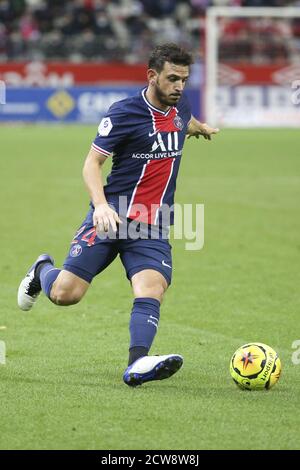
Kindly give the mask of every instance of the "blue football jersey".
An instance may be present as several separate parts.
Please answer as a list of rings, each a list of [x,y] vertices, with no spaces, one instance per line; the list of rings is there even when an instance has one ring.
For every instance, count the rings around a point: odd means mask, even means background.
[[[114,103],[110,108],[105,118],[103,118],[98,128],[98,133],[92,145],[92,148],[108,157],[112,156],[112,170],[108,177],[104,190],[108,203],[112,205],[121,216],[148,224],[161,225],[161,213],[164,206],[172,207],[174,203],[174,195],[176,187],[176,180],[179,168],[187,127],[191,117],[191,110],[187,99],[183,94],[176,107],[172,106],[165,112],[156,108],[147,101],[145,88],[137,95]],[[173,224],[173,214],[171,210],[170,224]]]

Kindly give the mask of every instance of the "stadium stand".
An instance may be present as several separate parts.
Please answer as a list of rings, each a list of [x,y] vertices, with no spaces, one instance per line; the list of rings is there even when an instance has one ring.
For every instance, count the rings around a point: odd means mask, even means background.
[[[212,5],[269,6],[300,5],[300,2],[279,0],[264,1],[258,0],[100,0],[0,0],[0,61],[43,60],[94,61],[101,62],[114,61],[130,63],[143,63],[154,45],[162,42],[175,41],[192,50],[199,56],[203,54],[203,42],[206,8]],[[269,62],[282,63],[288,60],[296,63],[300,57],[300,22],[298,18],[291,22],[284,19],[276,20],[256,19],[222,19],[221,30],[222,39],[220,45],[221,60],[230,62],[247,60],[256,63]]]

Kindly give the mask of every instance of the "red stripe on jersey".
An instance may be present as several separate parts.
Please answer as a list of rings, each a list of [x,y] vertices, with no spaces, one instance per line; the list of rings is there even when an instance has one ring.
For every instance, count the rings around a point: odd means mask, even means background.
[[[163,202],[163,198],[172,175],[175,158],[167,158],[160,160],[151,160],[145,165],[140,179],[133,193],[132,199],[128,211],[127,216],[131,219],[150,224],[155,224],[158,210]]]
[[[177,114],[176,108],[172,107],[174,108],[171,108],[167,115],[165,115],[154,110],[149,108],[152,116],[154,131],[157,132],[178,132],[180,129],[175,125],[174,120]]]

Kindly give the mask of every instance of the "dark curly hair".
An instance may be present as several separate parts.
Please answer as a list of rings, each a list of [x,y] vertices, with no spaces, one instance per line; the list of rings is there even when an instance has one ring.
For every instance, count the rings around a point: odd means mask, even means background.
[[[169,62],[177,65],[190,66],[193,62],[193,58],[191,54],[181,47],[174,43],[165,43],[167,44],[157,45],[150,55],[148,65],[149,68],[161,72],[164,66],[164,62]]]

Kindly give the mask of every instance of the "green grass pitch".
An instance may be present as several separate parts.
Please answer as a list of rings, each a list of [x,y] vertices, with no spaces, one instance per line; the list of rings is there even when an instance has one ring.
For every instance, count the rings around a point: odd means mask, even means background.
[[[39,253],[49,251],[61,267],[73,234],[88,210],[88,197],[81,178],[82,164],[95,133],[95,127],[7,126],[0,129],[1,219],[1,284],[0,328],[0,340],[5,341],[7,350],[7,365],[0,365],[1,426],[0,449],[300,449],[299,423],[300,367],[292,363],[292,342],[300,338],[299,313],[300,220],[299,216],[300,182],[299,130],[224,130],[211,142],[192,140],[186,142],[177,188],[176,201],[183,203],[205,203],[205,245],[202,251],[184,251],[184,241],[173,242],[174,272],[173,282],[162,306],[160,328],[152,349],[153,354],[181,353],[185,359],[184,367],[171,379],[132,389],[122,383],[122,374],[127,362],[128,324],[132,301],[131,290],[119,259],[94,280],[92,287],[80,304],[66,308],[54,306],[43,295],[30,313],[21,312],[16,305],[16,291],[21,278]],[[247,341],[265,342],[277,350],[283,364],[283,373],[278,385],[268,392],[244,392],[237,389],[229,376],[229,360],[236,348]]]

